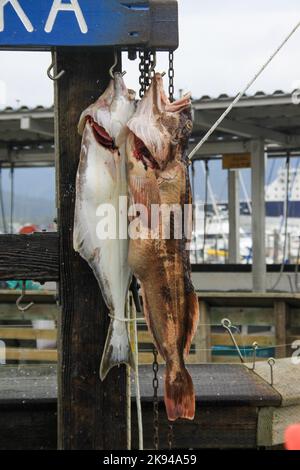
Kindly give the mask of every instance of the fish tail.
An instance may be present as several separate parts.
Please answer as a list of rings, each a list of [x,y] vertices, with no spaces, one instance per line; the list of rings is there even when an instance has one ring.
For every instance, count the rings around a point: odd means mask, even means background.
[[[135,365],[134,358],[132,353],[129,339],[128,334],[127,327],[127,323],[119,320],[113,319],[110,324],[106,340],[101,362],[100,369],[100,379],[104,381],[108,373],[113,367],[118,366],[124,364],[128,365],[134,369]]]
[[[169,421],[174,421],[180,418],[191,420],[193,420],[195,415],[195,396],[192,378],[184,365],[179,371],[173,373],[167,364],[165,380],[165,403]]]

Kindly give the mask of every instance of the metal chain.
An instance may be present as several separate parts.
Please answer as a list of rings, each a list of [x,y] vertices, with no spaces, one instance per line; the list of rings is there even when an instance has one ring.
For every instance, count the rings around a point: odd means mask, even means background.
[[[154,449],[157,450],[159,449],[159,414],[158,391],[159,383],[158,380],[158,371],[159,367],[157,359],[158,357],[158,352],[154,346],[153,348],[153,403],[153,439]]]
[[[169,422],[168,429],[168,444],[169,450],[171,450],[173,449],[174,433],[173,423]]]
[[[156,51],[152,51],[154,50],[150,51],[149,59],[150,63],[150,72],[149,77],[150,75],[150,80],[151,82],[155,75],[156,61]]]
[[[174,53],[175,52],[171,51],[169,53],[169,68],[168,72],[169,82],[169,98],[172,103],[174,100],[174,95],[175,91],[174,84],[174,78],[175,74],[174,67]]]
[[[145,53],[143,50],[139,52],[139,56],[140,62],[139,67],[140,75],[139,79],[140,89],[139,94],[141,99],[144,95],[145,91]]]
[[[140,93],[139,91],[140,98],[142,98],[150,85],[155,73],[156,59],[156,52],[151,50],[143,50],[139,52],[140,63],[139,67],[140,75],[139,81],[140,85]]]

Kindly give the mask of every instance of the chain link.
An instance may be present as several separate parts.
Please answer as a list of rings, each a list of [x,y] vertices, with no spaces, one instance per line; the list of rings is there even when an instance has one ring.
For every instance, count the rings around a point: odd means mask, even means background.
[[[159,367],[157,359],[158,357],[158,353],[155,347],[153,347],[153,439],[154,449],[157,450],[159,449],[159,413],[158,390],[159,384],[158,377],[158,371]]]
[[[174,100],[174,95],[175,91],[174,84],[174,78],[175,74],[174,69],[174,53],[175,52],[171,51],[169,53],[169,68],[168,72],[169,82],[169,98],[172,103]]]
[[[170,422],[169,421],[168,428],[168,444],[169,450],[172,450],[173,448],[174,435],[174,431],[173,424]]]
[[[139,79],[140,89],[139,93],[141,99],[142,98],[150,85],[155,73],[156,59],[156,52],[151,50],[143,50],[139,52],[140,63],[139,67],[140,75]]]
[[[140,89],[139,94],[141,99],[144,95],[145,91],[145,53],[143,50],[139,52],[139,57],[140,61],[139,68],[140,75],[139,79]]]

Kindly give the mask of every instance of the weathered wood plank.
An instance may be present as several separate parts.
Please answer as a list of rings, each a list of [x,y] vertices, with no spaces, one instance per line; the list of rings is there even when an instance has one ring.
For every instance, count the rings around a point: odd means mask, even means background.
[[[256,448],[257,418],[257,408],[248,406],[227,407],[206,405],[199,403],[197,404],[195,420],[191,421],[181,420],[174,423],[173,428],[174,437],[173,444],[174,449],[237,449]],[[153,449],[153,415],[152,404],[148,403],[143,403],[144,444],[146,449]],[[168,449],[168,423],[163,404],[160,404],[159,408],[160,414],[160,425],[159,429],[160,439],[160,449]],[[134,405],[132,410],[133,418],[133,447],[137,449],[136,408]]]
[[[245,335],[235,334],[234,336],[236,340],[239,347],[242,348],[245,346],[251,346],[254,342],[258,342],[260,347],[265,346],[273,346],[277,343],[274,335]],[[233,344],[229,334],[211,334],[211,341],[213,346],[220,345],[229,346],[233,346]]]
[[[55,94],[56,124],[56,141],[58,204],[60,243],[60,289],[62,309],[59,321],[59,387],[58,404],[59,448],[73,450],[126,449],[126,378],[125,367],[115,368],[102,384],[99,378],[99,364],[105,341],[109,320],[106,307],[94,276],[87,264],[74,252],[72,239],[75,197],[75,183],[80,151],[80,139],[77,133],[77,125],[81,112],[89,105],[96,100],[108,85],[109,78],[108,71],[114,60],[113,51],[107,51],[97,48],[60,49],[56,53],[57,71],[66,70],[64,76],[56,83]]]
[[[215,325],[221,325],[222,319],[227,318],[235,325],[246,325],[267,326],[274,325],[275,321],[273,308],[264,308],[254,307],[250,308],[244,307],[210,307],[211,323]]]
[[[0,235],[0,280],[32,280],[44,282],[49,281],[59,281],[58,242],[58,233],[35,233],[31,235]]]
[[[285,346],[287,343],[287,323],[288,307],[285,301],[275,301],[274,304],[275,328],[276,340],[276,344],[280,346],[276,348],[276,358],[285,358],[287,355],[287,347]]]
[[[210,315],[210,311],[209,307],[207,303],[200,300],[199,303],[199,308],[200,316],[199,325],[197,331],[195,335],[194,342],[196,350],[196,355],[198,363],[202,363],[211,362],[211,331],[210,322],[211,324]]]
[[[289,426],[300,421],[300,400],[298,405],[283,407],[272,407],[264,408],[259,410],[258,419],[257,444],[258,446],[271,447],[284,444],[285,440],[285,432],[288,426]]]
[[[0,450],[22,450],[55,450],[57,439],[57,407],[56,402],[52,403],[38,403],[28,406],[23,399],[17,407],[14,406],[0,405]]]
[[[5,356],[6,360],[30,361],[53,362],[57,362],[57,350],[49,350],[47,349],[43,350],[24,348],[5,348]]]
[[[197,401],[195,421],[179,421],[174,424],[174,448],[257,448],[257,418],[258,408],[280,406],[281,398],[269,385],[243,366],[217,366],[202,365],[189,367],[194,379]],[[21,366],[17,368],[12,367],[0,368],[0,449],[34,449],[55,447],[56,423],[55,415],[56,399],[56,371],[54,366]],[[152,367],[141,367],[142,391],[142,401],[145,444],[146,449],[152,448],[153,435],[152,381]],[[159,369],[160,388],[159,392],[160,410],[160,448],[167,448],[167,439],[168,425],[162,396],[163,390],[163,367]],[[137,447],[136,408],[133,397],[132,409],[133,447]]]
[[[56,340],[57,336],[57,330],[54,329],[50,330],[44,329],[24,328],[0,327],[0,339],[4,340],[5,339],[29,340],[35,340],[39,339],[48,340]]]
[[[0,303],[0,324],[4,321],[30,321],[38,319],[49,320],[57,320],[59,309],[55,303],[51,304],[41,304],[35,303],[28,311],[24,312],[19,311],[14,303]],[[32,301],[30,294],[25,297],[25,300]]]

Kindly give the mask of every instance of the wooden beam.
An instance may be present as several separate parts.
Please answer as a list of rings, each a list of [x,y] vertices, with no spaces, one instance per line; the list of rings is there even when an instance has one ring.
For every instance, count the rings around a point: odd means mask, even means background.
[[[113,50],[109,52],[98,48],[77,48],[71,49],[59,49],[56,53],[56,69],[67,71],[55,85],[56,138],[59,227],[60,235],[60,285],[61,313],[59,321],[59,357],[58,376],[59,380],[58,401],[58,425],[59,431],[58,444],[60,449],[78,450],[122,449],[126,448],[126,372],[124,366],[113,369],[103,384],[99,378],[99,367],[109,322],[106,307],[94,276],[87,264],[73,249],[73,229],[76,175],[79,159],[81,141],[77,133],[77,125],[81,112],[99,97],[108,85],[109,79],[108,71],[114,60]]]
[[[24,348],[5,348],[5,356],[6,360],[27,361],[50,362],[57,362],[57,351],[48,349],[43,350]]]
[[[55,341],[57,338],[57,330],[55,329],[49,330],[51,329],[38,329],[27,327],[28,328],[6,327],[0,327],[0,339],[4,340],[5,339],[29,340],[35,340],[40,339],[47,340],[51,340]]]
[[[195,357],[198,363],[207,363],[211,362],[212,358],[211,349],[211,340],[210,313],[208,304],[200,299],[199,300],[199,305],[200,317],[199,324],[193,343],[196,349],[196,353]]]
[[[0,235],[0,280],[33,280],[42,282],[49,281],[59,281],[58,240],[58,233],[36,233],[31,235]]]
[[[283,358],[287,357],[287,326],[288,306],[285,301],[275,301],[274,304],[275,327],[276,341],[276,345],[281,346],[276,348],[276,358]]]

